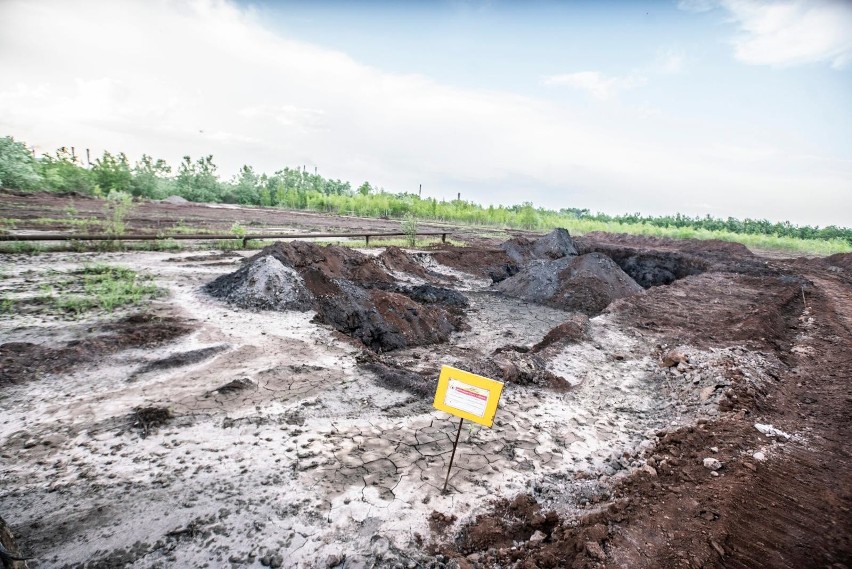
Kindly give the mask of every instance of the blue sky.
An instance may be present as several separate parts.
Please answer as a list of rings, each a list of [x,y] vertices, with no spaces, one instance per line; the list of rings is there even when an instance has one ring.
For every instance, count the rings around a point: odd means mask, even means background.
[[[427,195],[506,204],[529,200],[548,207],[584,207],[597,211],[754,217],[822,225],[852,223],[852,3],[828,1],[683,0],[679,2],[235,2],[207,0],[110,3],[6,0],[0,6],[0,130],[47,150],[62,145],[126,151],[133,159],[145,151],[176,163],[182,155],[213,154],[225,178],[245,163],[267,172],[289,165],[305,164],[357,185],[365,179],[390,191],[414,191],[421,182]]]

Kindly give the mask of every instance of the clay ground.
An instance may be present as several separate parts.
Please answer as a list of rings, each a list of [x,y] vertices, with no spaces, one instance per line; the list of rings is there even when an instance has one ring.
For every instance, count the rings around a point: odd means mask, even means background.
[[[616,301],[590,321],[584,335],[543,350],[539,362],[562,383],[508,382],[493,429],[465,427],[447,495],[441,491],[457,422],[431,408],[431,396],[397,388],[373,364],[436,376],[440,364],[473,367],[502,350],[521,358],[556,326],[573,318],[567,311],[498,294],[476,264],[494,252],[477,236],[471,256],[453,249],[424,251],[415,258],[467,297],[466,326],[443,343],[403,348],[377,356],[306,312],[244,311],[211,297],[201,287],[237,269],[247,255],[210,252],[57,253],[3,256],[0,290],[13,298],[32,296],[49,280],[95,262],[126,266],[151,276],[165,295],[140,306],[71,319],[55,313],[13,311],[0,317],[0,514],[37,567],[852,567],[852,474],[849,455],[852,363],[852,265],[847,255],[826,259],[764,259],[725,245],[594,235],[576,241],[585,251],[601,251],[622,264],[652,259],[677,279]],[[321,230],[399,227],[397,222],[259,210],[242,211],[193,205],[182,211],[225,227],[269,214],[268,226]],[[173,215],[164,203],[136,209],[139,224]],[[2,208],[39,216],[40,202],[15,205],[4,196]],[[717,471],[704,466],[708,457],[721,463]]]

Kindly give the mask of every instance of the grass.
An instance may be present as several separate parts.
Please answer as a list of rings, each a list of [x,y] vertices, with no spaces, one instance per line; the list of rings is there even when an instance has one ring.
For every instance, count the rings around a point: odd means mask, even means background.
[[[394,246],[402,248],[410,248],[411,244],[407,237],[403,238],[374,238],[370,240],[369,245],[365,245],[365,240],[361,239],[353,240],[316,240],[312,242],[318,245],[335,245],[356,248],[382,248]],[[433,245],[437,245],[443,243],[439,237],[424,237],[416,239],[416,247],[428,247]],[[448,238],[445,243],[460,247],[465,245],[464,242]]]
[[[70,273],[71,278],[61,280],[54,285],[48,284],[42,286],[40,300],[45,303],[62,312],[77,316],[91,310],[111,311],[127,305],[137,305],[144,301],[156,297],[160,292],[150,277],[142,276],[128,268],[103,264],[88,265],[77,271]],[[58,293],[54,287],[59,288]]]
[[[629,224],[578,219],[567,222],[566,227],[572,235],[581,235],[595,231],[631,234],[682,239],[715,239],[743,244],[750,248],[767,249],[806,254],[828,255],[838,253],[852,252],[852,245],[841,239],[828,240],[802,239],[772,235],[735,233],[726,231],[713,231],[692,228],[660,227],[644,224]]]

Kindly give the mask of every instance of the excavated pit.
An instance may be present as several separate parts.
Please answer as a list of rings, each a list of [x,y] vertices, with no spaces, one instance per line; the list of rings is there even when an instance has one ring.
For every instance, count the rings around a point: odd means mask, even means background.
[[[3,488],[0,504],[23,550],[38,553],[38,567],[137,566],[471,567],[646,566],[743,566],[742,559],[789,559],[788,567],[806,566],[809,558],[841,563],[847,550],[849,462],[840,450],[848,435],[848,327],[848,258],[769,262],[728,246],[633,240],[577,240],[574,255],[560,232],[540,243],[520,237],[503,246],[412,251],[390,249],[378,255],[298,243],[270,247],[227,276],[221,267],[180,262],[191,255],[147,253],[97,254],[97,261],[132,263],[150,271],[169,295],[157,301],[164,314],[178,315],[186,331],[152,343],[160,331],[137,319],[123,325],[130,339],[80,350],[80,361],[46,367],[31,381],[5,382],[0,400]],[[459,421],[431,408],[438,371],[443,364],[475,371],[507,382],[493,429],[465,424],[446,494],[441,490]],[[93,336],[109,336],[112,324],[31,322],[18,315],[0,334],[6,345],[24,345],[26,355],[3,357],[0,365],[56,355],[30,351],[28,346],[76,347]],[[43,267],[84,262],[74,254],[19,259]],[[297,285],[307,291],[308,309],[286,302]],[[766,437],[754,423],[774,424],[792,437]],[[709,456],[724,464],[714,475],[703,464]],[[55,341],[36,343],[46,330],[55,330]],[[618,299],[611,293],[622,285],[629,294]],[[518,284],[516,297],[499,291]],[[275,279],[280,264],[289,279]]]

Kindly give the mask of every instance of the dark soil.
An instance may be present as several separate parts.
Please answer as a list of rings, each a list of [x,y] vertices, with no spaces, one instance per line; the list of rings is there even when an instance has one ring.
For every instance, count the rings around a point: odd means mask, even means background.
[[[225,345],[219,345],[173,354],[166,357],[146,363],[133,373],[131,379],[138,375],[154,371],[160,371],[190,365],[204,361],[229,348]]]
[[[134,409],[130,419],[131,427],[140,432],[140,436],[144,438],[161,427],[169,423],[173,416],[171,411],[167,408],[151,406],[152,407],[139,407]]]
[[[5,569],[24,569],[28,566],[21,552],[16,545],[14,538],[5,521],[0,516],[0,568]]]
[[[302,241],[282,242],[267,247],[248,261],[249,263],[270,254],[287,266],[292,267],[301,273],[315,268],[331,279],[346,279],[365,288],[379,288],[392,286],[396,281],[385,269],[376,257],[369,256],[347,247],[331,246],[319,246],[313,243]]]
[[[523,265],[532,260],[552,260],[579,254],[570,235],[567,230],[559,228],[554,230],[542,237],[534,238],[519,236],[504,242],[500,247],[506,252],[507,256],[519,265]]]
[[[599,253],[591,253],[582,256],[568,257],[550,261],[533,261],[516,275],[503,281],[497,285],[496,289],[509,296],[566,310],[582,312],[590,316],[598,314],[614,300],[641,292],[642,288],[625,273],[608,257]]]
[[[494,283],[499,282],[517,273],[520,269],[520,265],[513,260],[500,248],[458,247],[451,245],[444,245],[433,252],[433,258],[440,264],[477,276],[491,278]]]
[[[360,367],[374,374],[378,380],[378,384],[390,389],[397,391],[406,391],[421,396],[426,397],[434,394],[436,383],[435,377],[427,378],[421,375],[399,367],[387,365],[381,362],[375,361],[376,362],[363,363]]]
[[[452,309],[461,309],[469,307],[469,303],[466,297],[457,291],[451,289],[425,284],[401,290],[401,292],[413,300],[426,304],[439,304]]]
[[[104,325],[92,334],[80,340],[75,340],[60,346],[49,346],[23,342],[7,343],[0,346],[0,385],[23,382],[40,378],[46,375],[63,373],[79,365],[95,361],[99,358],[132,347],[152,347],[164,344],[178,337],[188,333],[194,328],[189,323],[174,317],[161,317],[145,313],[128,316],[114,323]]]

